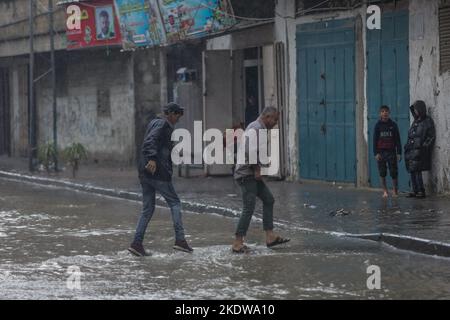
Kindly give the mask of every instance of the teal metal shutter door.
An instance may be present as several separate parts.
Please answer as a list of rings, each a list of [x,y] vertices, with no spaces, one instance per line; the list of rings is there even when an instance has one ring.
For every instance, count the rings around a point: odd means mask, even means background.
[[[301,178],[331,181],[356,182],[355,91],[355,66],[354,55],[355,45],[354,20],[337,20],[327,22],[299,25],[297,32],[297,70],[298,102],[298,130],[299,134],[300,174]]]
[[[405,144],[410,123],[410,118],[409,107],[410,103],[409,86],[409,49],[408,45],[409,31],[408,11],[395,12],[387,13],[382,16],[382,21],[381,30],[367,30],[367,82],[368,116],[369,156],[370,185],[374,187],[380,187],[379,175],[376,161],[373,155],[373,133],[374,127],[379,118],[379,109],[381,105],[388,105],[391,110],[391,117],[398,125],[401,137],[402,147]],[[400,190],[406,191],[408,187],[409,178],[405,169],[404,160],[399,164],[399,182]],[[390,185],[390,179],[388,181]]]

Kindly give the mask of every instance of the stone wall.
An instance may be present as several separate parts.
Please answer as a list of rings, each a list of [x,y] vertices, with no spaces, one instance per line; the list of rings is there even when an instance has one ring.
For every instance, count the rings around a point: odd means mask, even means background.
[[[133,60],[132,53],[120,53],[118,49],[112,50],[101,49],[85,51],[61,51],[57,56],[57,125],[58,147],[62,149],[74,142],[82,143],[90,152],[90,160],[120,163],[132,163],[135,157],[135,104],[134,93]],[[48,76],[37,83],[36,90],[38,121],[38,143],[42,144],[53,140],[53,122],[52,93],[50,85],[50,77]],[[37,74],[43,74],[48,66],[43,63],[38,66]]]

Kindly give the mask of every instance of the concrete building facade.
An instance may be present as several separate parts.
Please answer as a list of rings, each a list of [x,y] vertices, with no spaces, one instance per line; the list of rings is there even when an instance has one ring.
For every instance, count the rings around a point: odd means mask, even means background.
[[[281,112],[281,168],[279,176],[295,180],[313,180],[345,182],[361,187],[378,187],[378,177],[372,153],[372,133],[381,103],[391,106],[392,116],[399,124],[404,142],[411,119],[408,108],[415,99],[425,100],[436,124],[437,138],[433,156],[433,168],[426,178],[427,188],[436,192],[448,192],[450,188],[450,150],[449,129],[450,113],[447,107],[450,96],[450,44],[449,40],[450,0],[348,1],[327,1],[277,0],[274,22],[254,23],[217,36],[167,48],[142,49],[131,52],[121,52],[120,47],[111,47],[66,51],[64,7],[57,7],[55,13],[55,44],[57,65],[58,147],[63,148],[72,142],[81,142],[91,151],[93,160],[131,163],[136,159],[147,121],[160,112],[161,104],[173,99],[189,107],[182,126],[191,129],[193,120],[203,120],[204,129],[212,128],[225,129],[246,121],[250,95],[257,96],[258,112],[266,105],[276,105]],[[0,114],[0,152],[16,156],[28,156],[28,35],[29,0],[6,0],[0,2],[0,73],[1,85]],[[35,20],[36,82],[35,90],[38,122],[38,143],[50,142],[52,136],[52,113],[50,80],[48,75],[50,42],[48,32],[47,0],[37,1],[37,15]],[[371,29],[368,22],[374,13],[367,9],[372,3],[380,7],[381,30]],[[229,169],[210,166],[204,169],[205,174],[229,174]],[[408,189],[408,177],[402,161],[400,177],[402,189]],[[192,81],[179,80],[177,74],[181,69],[196,75]]]
[[[80,50],[66,50],[66,31],[64,6],[55,6],[54,17],[56,64],[57,136],[58,146],[60,150],[75,142],[81,143],[89,150],[89,161],[131,164],[137,159],[137,147],[141,144],[148,118],[160,112],[161,98],[167,95],[163,90],[161,75],[161,60],[164,56],[158,48],[127,52],[123,52],[120,47],[103,47]],[[25,0],[0,1],[0,67],[3,82],[8,82],[7,89],[3,94],[8,102],[2,108],[8,111],[8,117],[2,117],[2,127],[8,127],[9,135],[8,145],[1,150],[3,154],[26,157],[29,149],[29,103],[28,99],[29,77],[29,22],[30,2]],[[36,16],[34,26],[35,67],[34,71],[37,126],[36,132],[38,146],[53,141],[53,121],[50,54],[49,20],[48,15],[48,1],[36,1]]]
[[[247,95],[253,94],[257,100],[257,109],[252,116],[256,117],[264,105],[274,104],[273,45],[273,23],[266,23],[255,27],[249,22],[244,28],[238,27],[224,36],[192,40],[162,48],[148,48],[122,52],[120,46],[107,46],[74,50],[67,50],[67,45],[64,6],[56,6],[55,11],[55,27],[57,118],[58,148],[62,149],[73,142],[80,142],[87,148],[93,161],[131,164],[136,160],[148,121],[161,111],[161,106],[169,100],[175,100],[187,107],[185,115],[179,126],[192,129],[194,120],[203,121],[203,129],[216,128],[223,130],[246,120]],[[28,88],[29,84],[29,0],[2,1],[0,29],[4,31],[0,36],[0,65],[3,78],[8,78],[8,105],[3,108],[9,110],[7,122],[10,127],[2,126],[11,133],[8,146],[2,153],[24,157],[28,156],[29,148]],[[40,0],[36,2],[36,16],[34,26],[35,76],[35,99],[37,118],[37,146],[53,141],[53,127],[52,93],[50,73],[50,46],[48,8],[48,0]],[[203,174],[231,174],[230,169],[217,166],[202,167]],[[194,73],[194,79],[182,80],[177,73],[184,69]]]
[[[409,124],[412,120],[407,107],[415,100],[424,100],[436,124],[437,137],[433,158],[433,168],[426,179],[427,189],[439,192],[450,191],[449,178],[449,152],[448,125],[450,114],[447,107],[450,93],[449,70],[441,68],[442,58],[448,56],[444,41],[448,42],[448,37],[445,33],[446,10],[449,2],[436,0],[430,1],[415,0],[405,1],[373,1],[369,4],[365,1],[350,1],[352,6],[348,7],[348,3],[332,6],[324,4],[320,8],[311,1],[279,0],[276,7],[275,28],[275,41],[283,44],[286,53],[285,76],[286,111],[288,115],[286,122],[288,176],[292,179],[306,179],[348,182],[361,187],[378,187],[372,152],[371,135],[380,104],[389,104],[393,110],[393,117],[399,124],[404,144]],[[333,161],[339,165],[339,155],[349,141],[354,144],[353,154],[355,175],[346,180],[340,172],[347,172],[353,168],[333,168]],[[350,109],[348,116],[351,121],[329,121],[335,116],[339,100],[332,106],[330,101],[339,90],[353,98],[345,102]],[[370,4],[377,4],[381,10],[381,30],[371,30],[367,20],[373,15],[367,9]],[[339,68],[340,54],[350,58],[342,62],[352,67],[353,71],[338,81],[340,75],[344,74]],[[399,166],[402,172],[400,177],[403,190],[408,188],[408,177],[402,161]],[[352,134],[335,140],[335,136],[339,137],[340,124],[348,129]],[[320,137],[308,144],[305,135],[309,138]],[[321,144],[325,145],[323,152],[317,151]],[[348,51],[341,49],[348,43]],[[317,64],[316,69],[309,66]],[[319,117],[323,109],[323,118]],[[322,102],[318,96],[324,97]]]

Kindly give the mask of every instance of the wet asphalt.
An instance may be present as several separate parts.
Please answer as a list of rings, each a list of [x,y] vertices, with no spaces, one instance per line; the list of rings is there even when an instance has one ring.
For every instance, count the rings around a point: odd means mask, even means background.
[[[309,299],[450,299],[450,260],[395,249],[382,243],[336,236],[332,234],[308,230],[308,225],[302,224],[305,228],[299,228],[297,223],[284,223],[281,217],[277,226],[279,232],[292,239],[290,243],[274,250],[266,248],[260,219],[253,219],[246,242],[252,249],[249,254],[238,255],[231,253],[230,247],[237,219],[209,213],[184,212],[184,221],[188,240],[194,248],[194,254],[173,251],[173,229],[169,210],[158,208],[150,224],[145,241],[146,248],[153,254],[149,257],[139,258],[130,255],[126,249],[133,236],[141,206],[139,202],[111,198],[84,193],[0,179],[0,299]],[[379,266],[381,271],[381,289],[370,290],[367,286],[367,268],[372,265]],[[76,267],[80,272],[80,289],[70,289],[66,283],[71,275],[69,267]],[[395,211],[405,212],[410,204],[401,201],[400,209],[380,208],[382,214],[401,215]],[[329,210],[319,210],[321,204],[316,202],[316,208],[304,207],[303,215],[316,215]],[[322,218],[334,223],[350,216]],[[408,223],[408,217],[402,217],[396,224]],[[327,204],[331,207],[340,207],[339,203]],[[228,198],[235,198],[234,193],[227,193]],[[439,212],[441,208],[434,206],[435,213]],[[293,217],[301,222],[301,217]]]

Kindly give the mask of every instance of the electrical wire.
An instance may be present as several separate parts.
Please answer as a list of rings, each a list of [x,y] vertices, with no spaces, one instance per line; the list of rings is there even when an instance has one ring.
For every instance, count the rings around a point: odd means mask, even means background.
[[[296,14],[296,16],[301,15],[303,15],[323,5],[324,4],[328,3],[332,0],[326,0],[310,8],[304,10],[298,11],[294,14]]]
[[[306,14],[307,13],[313,10],[322,5],[327,3],[332,0],[326,0],[310,8],[304,10],[296,11],[294,16],[284,16],[279,13],[275,10],[275,16],[277,16],[284,19],[295,19],[300,15]]]
[[[222,13],[230,17],[234,18],[238,20],[255,21],[261,21],[259,22],[266,21],[270,21],[275,19],[273,17],[269,18],[258,18],[246,17],[238,16],[228,12],[211,7],[205,4],[199,0],[190,0],[198,3],[198,5],[202,6],[211,10]]]

